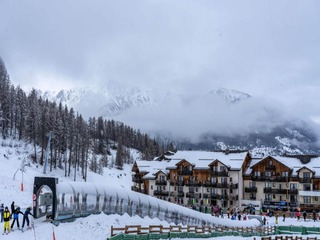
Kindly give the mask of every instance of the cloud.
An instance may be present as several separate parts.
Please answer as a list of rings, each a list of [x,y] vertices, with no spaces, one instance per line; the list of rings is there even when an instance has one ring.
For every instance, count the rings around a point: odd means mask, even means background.
[[[45,90],[57,90],[92,85],[101,86],[109,81],[116,81],[127,86],[148,87],[164,93],[167,89],[189,95],[206,93],[212,89],[224,88],[237,89],[256,97],[240,106],[225,108],[223,104],[201,102],[188,104],[181,102],[167,104],[156,109],[150,109],[149,116],[139,116],[139,108],[135,115],[143,127],[153,128],[152,124],[162,124],[169,129],[174,129],[193,136],[196,130],[203,132],[209,126],[215,131],[233,131],[250,128],[255,121],[271,124],[265,117],[269,109],[275,109],[279,115],[288,116],[294,115],[307,119],[317,119],[320,110],[318,105],[320,86],[320,48],[319,41],[320,3],[316,1],[258,1],[193,1],[189,0],[165,1],[130,0],[108,1],[99,0],[87,1],[61,0],[52,2],[36,0],[30,1],[3,0],[1,4],[2,10],[0,17],[0,54],[5,62],[12,82],[25,89],[38,88]],[[127,113],[129,121],[133,113]],[[225,129],[226,124],[233,127]]]

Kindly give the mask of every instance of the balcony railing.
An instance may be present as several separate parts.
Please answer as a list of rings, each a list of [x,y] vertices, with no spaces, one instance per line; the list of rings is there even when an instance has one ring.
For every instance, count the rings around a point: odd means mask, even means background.
[[[167,185],[167,181],[165,180],[156,180],[155,184],[158,185],[164,186]]]
[[[266,171],[271,170],[276,170],[276,169],[275,165],[267,165],[269,166],[265,166],[265,169]]]
[[[214,177],[228,177],[228,172],[226,171],[211,171],[211,176]]]
[[[289,178],[288,177],[278,176],[252,176],[251,179],[255,181],[260,181],[267,182],[265,181],[278,182],[288,182],[289,180]]]
[[[201,193],[187,192],[186,195],[187,198],[201,198]]]
[[[229,185],[230,189],[238,189],[238,183],[234,184],[230,183],[232,184]]]
[[[201,182],[197,181],[188,181],[186,184],[186,186],[191,186],[200,187],[201,186]]]
[[[181,175],[189,175],[187,176],[192,175],[192,170],[183,169],[183,170],[178,171],[178,174]]]
[[[169,192],[168,191],[164,191],[156,190],[154,192],[154,196],[169,196]]]
[[[175,181],[170,181],[170,185],[172,186],[176,185],[177,186],[183,186],[184,185],[184,181],[182,180],[173,180]]]
[[[186,194],[182,191],[176,192],[178,191],[171,191],[170,194],[170,196],[183,198],[185,195]]]
[[[264,193],[280,194],[290,194],[289,191],[289,189],[277,188],[265,187],[264,189]]]
[[[228,183],[218,183],[216,187],[219,188],[229,188]]]
[[[312,179],[310,178],[300,178],[300,183],[311,183],[312,181]]]
[[[288,194],[296,194],[294,195],[298,194],[298,189],[288,189]]]
[[[257,187],[245,187],[245,192],[252,193],[252,192],[256,193],[257,191]]]

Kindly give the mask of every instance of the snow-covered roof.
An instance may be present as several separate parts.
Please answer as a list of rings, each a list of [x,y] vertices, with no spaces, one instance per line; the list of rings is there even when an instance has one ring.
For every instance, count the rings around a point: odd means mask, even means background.
[[[135,161],[138,167],[140,172],[146,173],[143,179],[155,179],[155,174],[160,171],[165,172],[163,173],[168,174],[170,169],[176,169],[177,165],[180,161],[185,160],[194,166],[194,169],[209,169],[209,165],[214,161],[218,160],[230,168],[230,170],[240,170],[246,157],[248,152],[234,153],[215,152],[203,151],[179,151],[173,155],[167,157],[171,160],[166,160],[158,161],[160,160],[146,161]]]
[[[309,159],[311,160],[307,163],[303,163],[298,157],[282,156],[269,156],[271,157],[283,164],[292,169],[292,177],[297,177],[298,175],[298,171],[304,168],[309,169],[309,170],[314,172],[315,173],[315,177],[320,177],[320,157],[314,157]],[[245,175],[249,175],[252,171],[252,167],[257,164],[261,161],[265,159],[265,158],[261,159],[252,159],[249,168],[245,170]]]
[[[227,154],[223,152],[197,151],[178,151],[177,153],[172,156],[171,157],[172,160],[182,160],[184,159],[191,163],[191,164],[195,166],[195,169],[208,169],[209,167],[208,165],[213,162],[213,161],[218,160],[227,166],[231,168],[231,170],[239,170],[242,166],[245,159],[248,153],[248,152],[233,153],[229,153]]]

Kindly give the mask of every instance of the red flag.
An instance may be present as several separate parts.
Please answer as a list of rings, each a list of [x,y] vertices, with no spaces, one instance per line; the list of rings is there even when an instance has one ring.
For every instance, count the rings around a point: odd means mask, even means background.
[[[53,240],[56,240],[54,231],[54,227],[53,230]]]

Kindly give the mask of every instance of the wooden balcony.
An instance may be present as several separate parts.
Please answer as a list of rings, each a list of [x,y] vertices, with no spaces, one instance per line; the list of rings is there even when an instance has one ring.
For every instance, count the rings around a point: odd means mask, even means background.
[[[211,176],[214,177],[228,177],[229,175],[230,174],[226,171],[211,171]]]
[[[183,169],[183,170],[178,171],[178,175],[183,176],[192,176],[192,170]]]
[[[274,165],[267,165],[269,166],[265,166],[265,170],[268,171],[272,170],[276,170],[276,166]]]

